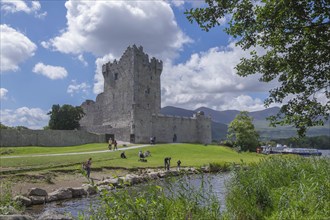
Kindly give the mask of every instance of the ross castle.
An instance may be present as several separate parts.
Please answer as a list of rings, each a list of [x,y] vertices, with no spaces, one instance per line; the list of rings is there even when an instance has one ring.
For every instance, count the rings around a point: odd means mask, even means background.
[[[87,100],[81,105],[86,115],[80,120],[81,129],[94,133],[105,134],[107,138],[112,137],[122,141],[128,141],[132,143],[149,143],[150,137],[156,137],[156,141],[166,143],[175,141],[179,142],[202,143],[211,143],[211,119],[200,112],[190,118],[160,115],[161,103],[161,86],[160,78],[163,66],[161,61],[155,58],[149,59],[148,55],[143,52],[143,48],[134,45],[126,49],[119,61],[109,62],[102,66],[102,72],[104,79],[104,92],[98,95],[95,101]]]

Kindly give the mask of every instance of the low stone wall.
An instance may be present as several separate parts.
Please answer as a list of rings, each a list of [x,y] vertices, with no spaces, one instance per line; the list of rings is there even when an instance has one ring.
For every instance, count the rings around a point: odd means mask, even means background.
[[[81,198],[99,193],[103,191],[109,191],[131,186],[149,181],[167,177],[168,176],[177,176],[187,174],[196,174],[202,172],[208,172],[210,171],[208,167],[205,167],[200,170],[190,167],[184,167],[179,170],[174,169],[165,171],[161,169],[156,170],[152,169],[140,170],[140,174],[128,174],[124,176],[112,177],[99,181],[94,185],[89,184],[85,184],[80,187],[70,188],[61,188],[49,193],[45,190],[40,188],[31,188],[27,194],[15,196],[13,200],[21,204],[26,207],[36,205],[40,205],[52,202],[56,202],[69,199],[76,198]],[[52,220],[57,219],[70,220],[74,218],[51,210],[48,210],[39,216],[38,220]],[[8,215],[0,215],[0,219],[5,219],[12,220],[21,219],[28,220],[33,219],[31,216],[8,213]]]
[[[87,196],[96,194],[104,190],[108,191],[131,186],[149,181],[167,177],[170,176],[177,176],[185,174],[196,174],[202,172],[210,172],[206,169],[202,169],[199,171],[192,167],[184,167],[179,170],[174,169],[166,170],[167,171],[161,170],[147,169],[143,171],[139,174],[127,174],[124,176],[112,177],[96,182],[95,185],[88,184],[84,184],[80,187],[61,188],[49,193],[45,190],[40,188],[30,188],[27,194],[15,196],[13,199],[14,200],[25,206],[39,205],[47,203],[70,199],[75,198],[79,198]]]
[[[90,133],[86,131],[74,130],[18,130],[0,129],[0,147],[27,146],[69,146],[85,144],[90,143],[102,143],[106,142],[105,134],[98,134]]]

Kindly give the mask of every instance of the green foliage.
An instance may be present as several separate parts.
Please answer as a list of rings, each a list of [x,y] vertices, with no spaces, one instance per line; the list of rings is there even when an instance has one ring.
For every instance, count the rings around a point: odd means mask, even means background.
[[[227,138],[234,143],[235,146],[241,148],[241,150],[245,151],[249,150],[254,151],[259,144],[259,136],[254,127],[253,122],[252,124],[253,119],[248,114],[248,112],[244,111],[239,113],[229,125],[228,128],[228,133]]]
[[[13,127],[7,126],[3,124],[0,122],[0,129],[4,129],[19,130],[26,130],[30,129],[24,126],[19,126]]]
[[[9,182],[6,182],[1,184],[0,197],[0,215],[5,215],[12,214],[13,210],[22,210],[23,208],[20,204],[14,201],[12,195],[11,187]]]
[[[15,127],[14,128],[14,129],[19,130],[28,130],[30,129],[24,126],[17,126]]]
[[[238,75],[245,77],[254,74],[261,74],[260,81],[267,82],[276,81],[280,83],[279,87],[272,89],[264,105],[269,106],[273,103],[284,103],[287,98],[287,103],[282,106],[280,112],[275,116],[270,116],[271,125],[294,125],[300,136],[304,136],[308,127],[323,125],[330,117],[330,93],[329,89],[330,69],[330,1],[311,0],[293,1],[273,1],[235,0],[231,1],[217,0],[206,0],[206,7],[187,10],[185,14],[190,22],[196,21],[203,30],[207,31],[220,24],[221,18],[231,19],[225,31],[238,40],[236,44],[245,50],[251,49],[251,58],[242,58],[240,63],[236,67]],[[260,48],[264,49],[264,53],[257,53]]]
[[[251,164],[248,168],[244,167],[235,171],[228,187],[229,192],[226,199],[227,209],[231,219],[285,219],[289,220],[294,219],[327,219],[330,215],[330,206],[328,194],[330,196],[330,177],[329,173],[330,167],[330,160],[326,158],[308,158],[292,156],[288,157],[276,156],[265,159],[258,164]]]
[[[9,155],[14,153],[14,150],[12,149],[0,148],[0,155]]]
[[[300,148],[307,148],[326,149],[330,149],[330,137],[328,136],[317,136],[315,137],[311,137],[295,138],[279,139],[273,140],[274,142],[293,147]]]
[[[0,129],[9,129],[9,127],[5,125],[0,122]]]
[[[70,105],[62,105],[64,106],[57,105],[53,105],[51,111],[47,114],[51,116],[50,117],[49,126],[48,124],[49,129],[58,130],[71,130],[78,129],[80,126],[79,122],[80,120],[84,115],[84,113],[82,107],[78,106],[74,107]]]
[[[229,171],[231,168],[231,164],[229,163],[221,163],[213,162],[209,164],[209,170],[211,173],[224,172]]]
[[[199,188],[190,185],[186,183],[187,181],[177,183],[177,178],[176,181],[167,180],[166,184],[163,186],[155,185],[151,183],[143,187],[143,190],[137,190],[133,188],[113,191],[101,191],[101,200],[99,208],[91,208],[88,213],[82,213],[79,217],[79,219],[109,219],[132,220],[173,219],[221,219],[220,206],[218,199],[214,197],[214,193],[212,193],[212,187],[205,187],[207,184],[206,180],[202,180],[203,182]],[[174,186],[174,183],[179,184]]]
[[[232,141],[224,140],[220,142],[221,145],[229,147],[234,147],[233,142]]]

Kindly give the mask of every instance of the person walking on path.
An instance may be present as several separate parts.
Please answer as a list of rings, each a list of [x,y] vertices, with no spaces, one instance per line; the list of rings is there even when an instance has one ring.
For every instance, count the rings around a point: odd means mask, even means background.
[[[90,178],[90,174],[92,161],[92,158],[89,158],[87,162],[86,161],[86,165],[87,177]]]

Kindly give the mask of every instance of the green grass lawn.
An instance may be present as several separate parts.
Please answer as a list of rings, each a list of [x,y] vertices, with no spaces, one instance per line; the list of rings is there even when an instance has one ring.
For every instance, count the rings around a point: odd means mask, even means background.
[[[226,147],[210,145],[206,146],[198,144],[159,144],[142,148],[142,152],[149,150],[152,156],[147,158],[147,162],[142,162],[138,161],[138,152],[140,149],[129,149],[125,151],[127,159],[121,159],[120,156],[121,151],[109,151],[101,153],[96,152],[88,154],[54,156],[26,157],[28,155],[45,154],[53,154],[79,152],[101,151],[107,149],[106,144],[101,144],[97,143],[78,146],[62,147],[14,147],[5,149],[13,151],[13,153],[0,156],[1,164],[1,170],[34,169],[40,170],[47,169],[79,169],[82,162],[86,161],[91,156],[93,163],[92,168],[118,167],[123,168],[143,168],[148,167],[152,168],[164,166],[164,157],[171,157],[171,167],[176,166],[176,162],[180,159],[182,163],[181,166],[191,166],[198,167],[214,163],[224,164],[225,163],[242,163],[243,160],[245,163],[256,162],[265,156],[254,153],[238,153]],[[11,155],[20,155],[25,157],[19,158],[3,158]]]
[[[81,152],[100,151],[107,150],[108,148],[108,144],[106,143],[96,143],[92,144],[88,144],[76,146],[54,147],[29,146],[17,147],[2,147],[0,150],[0,156],[16,156],[29,155],[34,154],[32,155],[41,154],[53,154],[66,153]],[[118,149],[119,148],[123,147],[123,145],[118,145]],[[129,145],[127,146],[131,146],[133,145]]]

